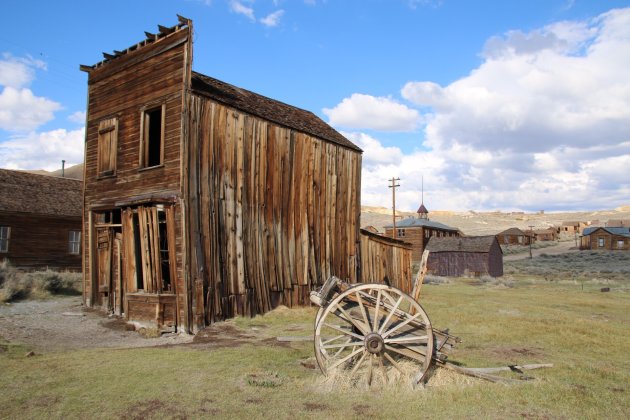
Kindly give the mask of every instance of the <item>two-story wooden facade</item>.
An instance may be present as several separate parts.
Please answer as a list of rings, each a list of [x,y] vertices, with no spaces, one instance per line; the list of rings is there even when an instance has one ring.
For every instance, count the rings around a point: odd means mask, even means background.
[[[81,181],[73,179],[41,175],[18,171],[0,169],[0,260],[7,260],[14,266],[22,270],[49,269],[77,271],[81,271],[82,190],[83,186]]]
[[[182,17],[175,27],[158,27],[160,32],[125,50],[105,55],[105,60],[93,66],[81,66],[88,74],[88,100],[85,159],[84,228],[85,235],[84,298],[87,306],[98,306],[125,316],[132,321],[192,332],[214,321],[239,314],[250,315],[265,312],[280,304],[307,304],[309,292],[332,274],[354,282],[360,277],[360,252],[359,231],[361,150],[314,114],[192,71],[192,22]]]

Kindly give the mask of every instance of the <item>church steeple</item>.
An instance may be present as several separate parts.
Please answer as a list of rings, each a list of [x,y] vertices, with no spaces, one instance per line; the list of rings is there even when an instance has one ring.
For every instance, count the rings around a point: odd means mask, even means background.
[[[428,220],[428,213],[429,213],[423,202],[424,193],[423,192],[423,178],[422,176],[422,180],[421,199],[422,199],[421,204],[417,211],[419,219],[423,219]]]

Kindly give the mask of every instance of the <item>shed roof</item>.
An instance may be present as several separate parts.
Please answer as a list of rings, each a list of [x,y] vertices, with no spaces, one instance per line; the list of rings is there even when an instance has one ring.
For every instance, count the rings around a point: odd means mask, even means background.
[[[529,235],[520,229],[515,227],[504,230],[496,235],[511,235],[526,236]]]
[[[0,169],[0,211],[65,216],[82,216],[82,192],[83,182],[75,179],[56,177],[4,169]]]
[[[397,222],[396,223],[396,228],[403,228],[424,227],[428,227],[436,229],[446,230],[451,231],[458,231],[458,229],[445,225],[444,224],[426,219],[421,219],[410,217]],[[384,228],[393,228],[393,225],[388,225]]]
[[[433,253],[440,252],[461,252],[484,253],[489,253],[493,243],[497,241],[495,236],[492,235],[488,236],[479,236],[457,237],[431,237],[425,249],[426,249]],[[499,246],[496,247],[500,250]]]
[[[192,72],[192,86],[193,92],[198,93],[227,105],[267,120],[314,136],[356,151],[363,152],[360,148],[350,141],[313,113],[264,96],[235,86],[197,72]]]
[[[626,237],[630,237],[630,227],[589,227],[583,230],[583,236],[587,236],[591,234],[600,229],[605,231],[613,235],[623,236]]]

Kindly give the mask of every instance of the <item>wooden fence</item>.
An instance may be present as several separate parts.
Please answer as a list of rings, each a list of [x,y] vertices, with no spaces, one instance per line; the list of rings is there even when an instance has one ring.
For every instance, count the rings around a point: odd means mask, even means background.
[[[361,282],[386,283],[398,288],[406,293],[411,293],[413,285],[411,260],[412,252],[412,245],[408,243],[376,234],[361,228],[360,233],[361,253],[360,274]]]

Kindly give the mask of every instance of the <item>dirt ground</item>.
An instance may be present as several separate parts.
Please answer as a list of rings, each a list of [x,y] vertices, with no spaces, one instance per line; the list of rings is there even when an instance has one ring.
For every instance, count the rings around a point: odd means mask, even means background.
[[[129,331],[124,321],[115,317],[109,317],[101,312],[92,310],[84,310],[80,296],[74,297],[58,297],[46,300],[29,300],[0,305],[0,337],[10,342],[25,344],[38,352],[60,351],[85,348],[121,348],[154,346],[189,343],[193,341],[194,336],[182,334],[166,334],[156,338],[146,338],[136,331]]]
[[[80,297],[56,297],[46,300],[28,300],[5,304],[0,304],[0,340],[27,345],[37,353],[42,353],[89,348],[127,348],[183,345],[202,348],[235,347],[249,343],[260,343],[273,346],[288,346],[289,343],[278,341],[273,333],[266,331],[267,327],[261,323],[246,330],[238,328],[233,320],[217,322],[193,335],[174,333],[166,333],[158,337],[146,337],[140,331],[135,331],[121,318],[107,315],[100,311],[84,308]],[[295,330],[289,325],[284,335],[291,335]],[[275,310],[289,310],[282,306]],[[298,329],[303,331],[303,325]]]

